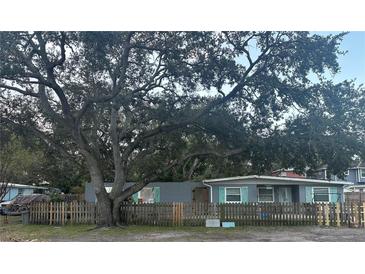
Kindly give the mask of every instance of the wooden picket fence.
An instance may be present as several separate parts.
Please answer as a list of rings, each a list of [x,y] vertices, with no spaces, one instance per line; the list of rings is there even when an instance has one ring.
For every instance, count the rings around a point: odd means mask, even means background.
[[[29,222],[32,224],[45,224],[54,225],[77,224],[92,224],[96,223],[96,208],[95,204],[84,202],[73,201],[71,202],[47,202],[35,203],[30,206],[29,211]]]
[[[156,204],[123,204],[121,208],[123,222],[128,225],[178,226],[205,226],[205,219],[220,219],[221,222],[235,222],[235,226],[283,226],[312,225],[333,226],[364,227],[365,223],[365,203],[350,203],[346,204],[334,203],[252,203],[235,204],[195,203],[190,204],[184,203],[160,203]]]
[[[339,203],[244,203],[240,204],[194,203],[172,203],[138,204],[123,203],[121,206],[121,219],[124,224],[129,225],[172,226],[204,226],[206,219],[220,219],[221,222],[235,222],[235,226],[268,226],[313,225],[330,226],[365,227],[365,203],[347,203],[343,204]],[[84,202],[73,201],[67,202],[51,203],[47,202],[31,204],[29,212],[29,222],[33,224],[66,225],[64,224],[96,224],[98,215],[95,204]]]

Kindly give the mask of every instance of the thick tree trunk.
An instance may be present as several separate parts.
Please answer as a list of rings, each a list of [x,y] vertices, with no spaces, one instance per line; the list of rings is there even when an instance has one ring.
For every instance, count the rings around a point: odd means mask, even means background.
[[[121,214],[120,207],[121,209],[121,204],[124,200],[124,198],[123,197],[119,197],[115,199],[114,198],[112,211],[113,221],[115,225],[121,225]]]
[[[112,202],[106,194],[106,196],[101,193],[97,194],[96,193],[97,201],[97,207],[98,213],[97,220],[97,224],[103,226],[113,226],[115,223],[113,219],[112,210]]]
[[[85,150],[82,150],[82,153],[85,155],[90,176],[97,200],[97,221],[98,225],[109,226],[115,225],[114,224],[112,210],[113,205],[111,200],[105,188],[104,183],[104,179],[100,168],[97,160],[92,154]]]
[[[113,204],[112,211],[113,221],[115,225],[121,225],[121,210],[120,212],[121,207],[121,203],[126,200],[130,197],[135,193],[139,191],[145,186],[147,185],[147,182],[141,182],[133,185],[124,190],[120,195],[113,200]]]
[[[97,224],[106,226],[121,225],[121,214],[120,209],[121,203],[129,197],[143,188],[147,183],[147,179],[123,190],[122,189],[125,183],[125,176],[124,169],[119,165],[117,165],[118,169],[114,183],[112,192],[109,194],[105,191],[104,180],[97,158],[95,156],[84,149],[81,150],[87,161],[87,164],[93,186],[96,195],[97,201],[98,217]]]
[[[97,220],[97,224],[103,226],[110,226],[119,225],[121,220],[120,217],[120,206],[121,202],[125,199],[125,196],[121,197],[122,196],[116,197],[111,197],[111,195],[106,192],[104,184],[104,180],[99,166],[93,157],[90,157],[87,162],[88,162],[88,167],[91,179],[97,200],[97,207],[98,213]]]

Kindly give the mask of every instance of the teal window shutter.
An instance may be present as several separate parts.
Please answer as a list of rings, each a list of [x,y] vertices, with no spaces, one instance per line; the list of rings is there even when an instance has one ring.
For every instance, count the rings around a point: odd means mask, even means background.
[[[160,187],[153,187],[152,191],[153,191],[154,204],[155,203],[159,203],[160,201]]]
[[[247,203],[248,201],[248,187],[241,187],[241,203]]]
[[[219,187],[219,203],[225,203],[225,188],[223,187]]]
[[[339,200],[338,202],[338,192],[337,187],[330,187],[330,194],[329,201],[333,203],[340,202]]]
[[[132,196],[133,203],[138,203],[138,191],[136,194],[135,192]]]
[[[305,187],[306,195],[306,201],[307,203],[311,203],[313,202],[312,187]]]

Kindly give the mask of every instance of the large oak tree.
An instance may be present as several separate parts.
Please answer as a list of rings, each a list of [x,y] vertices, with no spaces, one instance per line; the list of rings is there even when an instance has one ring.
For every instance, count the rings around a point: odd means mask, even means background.
[[[96,194],[101,214],[100,224],[111,225],[119,223],[120,203],[168,170],[189,160],[191,165],[184,172],[190,174],[198,164],[196,159],[201,156],[227,157],[244,153],[244,161],[255,158],[250,162],[257,165],[261,156],[267,160],[270,140],[282,140],[283,136],[278,133],[278,125],[287,118],[288,113],[302,112],[285,128],[292,128],[299,123],[302,127],[296,127],[300,132],[314,105],[320,103],[327,108],[324,84],[313,84],[309,79],[310,74],[321,76],[328,70],[334,73],[339,71],[337,56],[343,34],[324,37],[303,32],[1,32],[0,36],[0,76],[2,123],[22,127],[64,153],[85,159]],[[106,176],[112,176],[114,184],[111,193],[105,192],[104,183]],[[132,171],[137,181],[133,186],[126,188],[125,184]],[[157,158],[159,165],[153,165]],[[145,165],[135,165],[144,161]]]

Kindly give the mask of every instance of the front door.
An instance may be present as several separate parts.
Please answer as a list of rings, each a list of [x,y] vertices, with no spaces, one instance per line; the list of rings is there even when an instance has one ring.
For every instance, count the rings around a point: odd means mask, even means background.
[[[279,202],[283,203],[287,203],[292,202],[292,192],[290,187],[280,187],[279,190]]]

